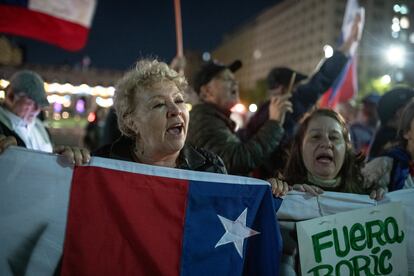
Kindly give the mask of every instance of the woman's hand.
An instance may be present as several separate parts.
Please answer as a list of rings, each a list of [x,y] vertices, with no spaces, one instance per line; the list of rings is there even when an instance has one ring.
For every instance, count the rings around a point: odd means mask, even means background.
[[[378,200],[376,201],[382,200],[386,192],[384,188],[381,187],[377,188],[379,187],[375,188],[371,191],[370,195],[369,195],[371,199]]]
[[[80,165],[85,164],[89,162],[91,157],[90,153],[87,149],[75,147],[65,146],[55,146],[53,152],[59,154],[60,154],[71,164],[76,165]]]
[[[285,196],[288,191],[289,191],[289,187],[287,183],[277,178],[271,178],[267,180],[271,185],[272,193],[275,197]]]
[[[301,192],[305,192],[311,194],[315,196],[317,196],[323,193],[325,191],[319,187],[314,185],[302,184],[294,184],[293,186],[293,190],[299,191]]]
[[[7,136],[0,134],[0,153],[1,153],[7,149],[8,147],[13,146],[17,146],[17,142],[15,138],[16,137],[11,136]]]

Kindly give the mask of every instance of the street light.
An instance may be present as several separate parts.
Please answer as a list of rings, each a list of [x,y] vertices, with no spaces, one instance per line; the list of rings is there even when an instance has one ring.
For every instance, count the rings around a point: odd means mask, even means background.
[[[386,52],[386,56],[388,61],[391,65],[399,66],[397,67],[402,67],[404,66],[405,56],[405,50],[402,46],[398,46],[394,45],[395,46],[391,46]]]
[[[333,48],[331,47],[333,46],[327,45],[326,45],[323,47],[325,58],[329,58],[332,57],[332,56],[334,52]]]

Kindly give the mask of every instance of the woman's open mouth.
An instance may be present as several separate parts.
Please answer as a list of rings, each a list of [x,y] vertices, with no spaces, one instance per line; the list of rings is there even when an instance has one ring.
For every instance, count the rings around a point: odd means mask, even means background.
[[[166,132],[173,135],[179,135],[183,132],[184,126],[184,124],[182,123],[175,123],[168,127]]]
[[[332,160],[334,159],[332,154],[324,153],[322,153],[316,156],[316,161],[320,163],[327,164],[329,164],[334,161]]]

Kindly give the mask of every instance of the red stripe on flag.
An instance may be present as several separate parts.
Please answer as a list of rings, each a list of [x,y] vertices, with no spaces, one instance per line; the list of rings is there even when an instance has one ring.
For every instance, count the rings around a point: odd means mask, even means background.
[[[331,88],[330,88],[324,93],[319,102],[319,107],[322,108],[330,108],[329,101],[330,98],[333,92],[332,86]]]
[[[94,167],[76,167],[73,176],[62,266],[62,275],[179,275],[183,236],[184,221],[188,189],[188,181],[155,176],[143,175]]]
[[[89,30],[89,29],[81,25],[64,20],[42,13],[30,10],[26,8],[4,5],[0,5],[0,32],[28,37],[50,43],[70,51],[76,51],[81,49],[85,46]]]
[[[339,94],[338,98],[338,102],[346,102],[353,98],[356,94],[356,88],[355,67],[356,63],[355,58],[350,65],[346,74],[342,85],[339,89],[338,94]]]

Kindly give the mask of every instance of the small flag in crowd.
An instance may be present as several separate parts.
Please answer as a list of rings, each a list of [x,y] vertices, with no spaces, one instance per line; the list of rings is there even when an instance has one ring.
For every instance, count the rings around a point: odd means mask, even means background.
[[[356,40],[351,46],[349,54],[350,56],[348,62],[330,88],[324,94],[320,102],[320,107],[333,108],[339,103],[348,101],[356,96],[358,90],[357,77],[357,62],[356,51],[359,43]],[[364,21],[364,8],[360,7],[357,0],[348,0],[345,12],[341,33],[340,44],[342,44],[351,34],[355,18],[358,16],[360,17],[359,26],[359,32],[358,36],[360,37],[362,32]]]
[[[82,49],[86,43],[96,5],[96,0],[63,0],[59,1],[45,0],[0,0],[0,33],[5,33],[28,37],[52,44],[71,51],[76,51]]]

